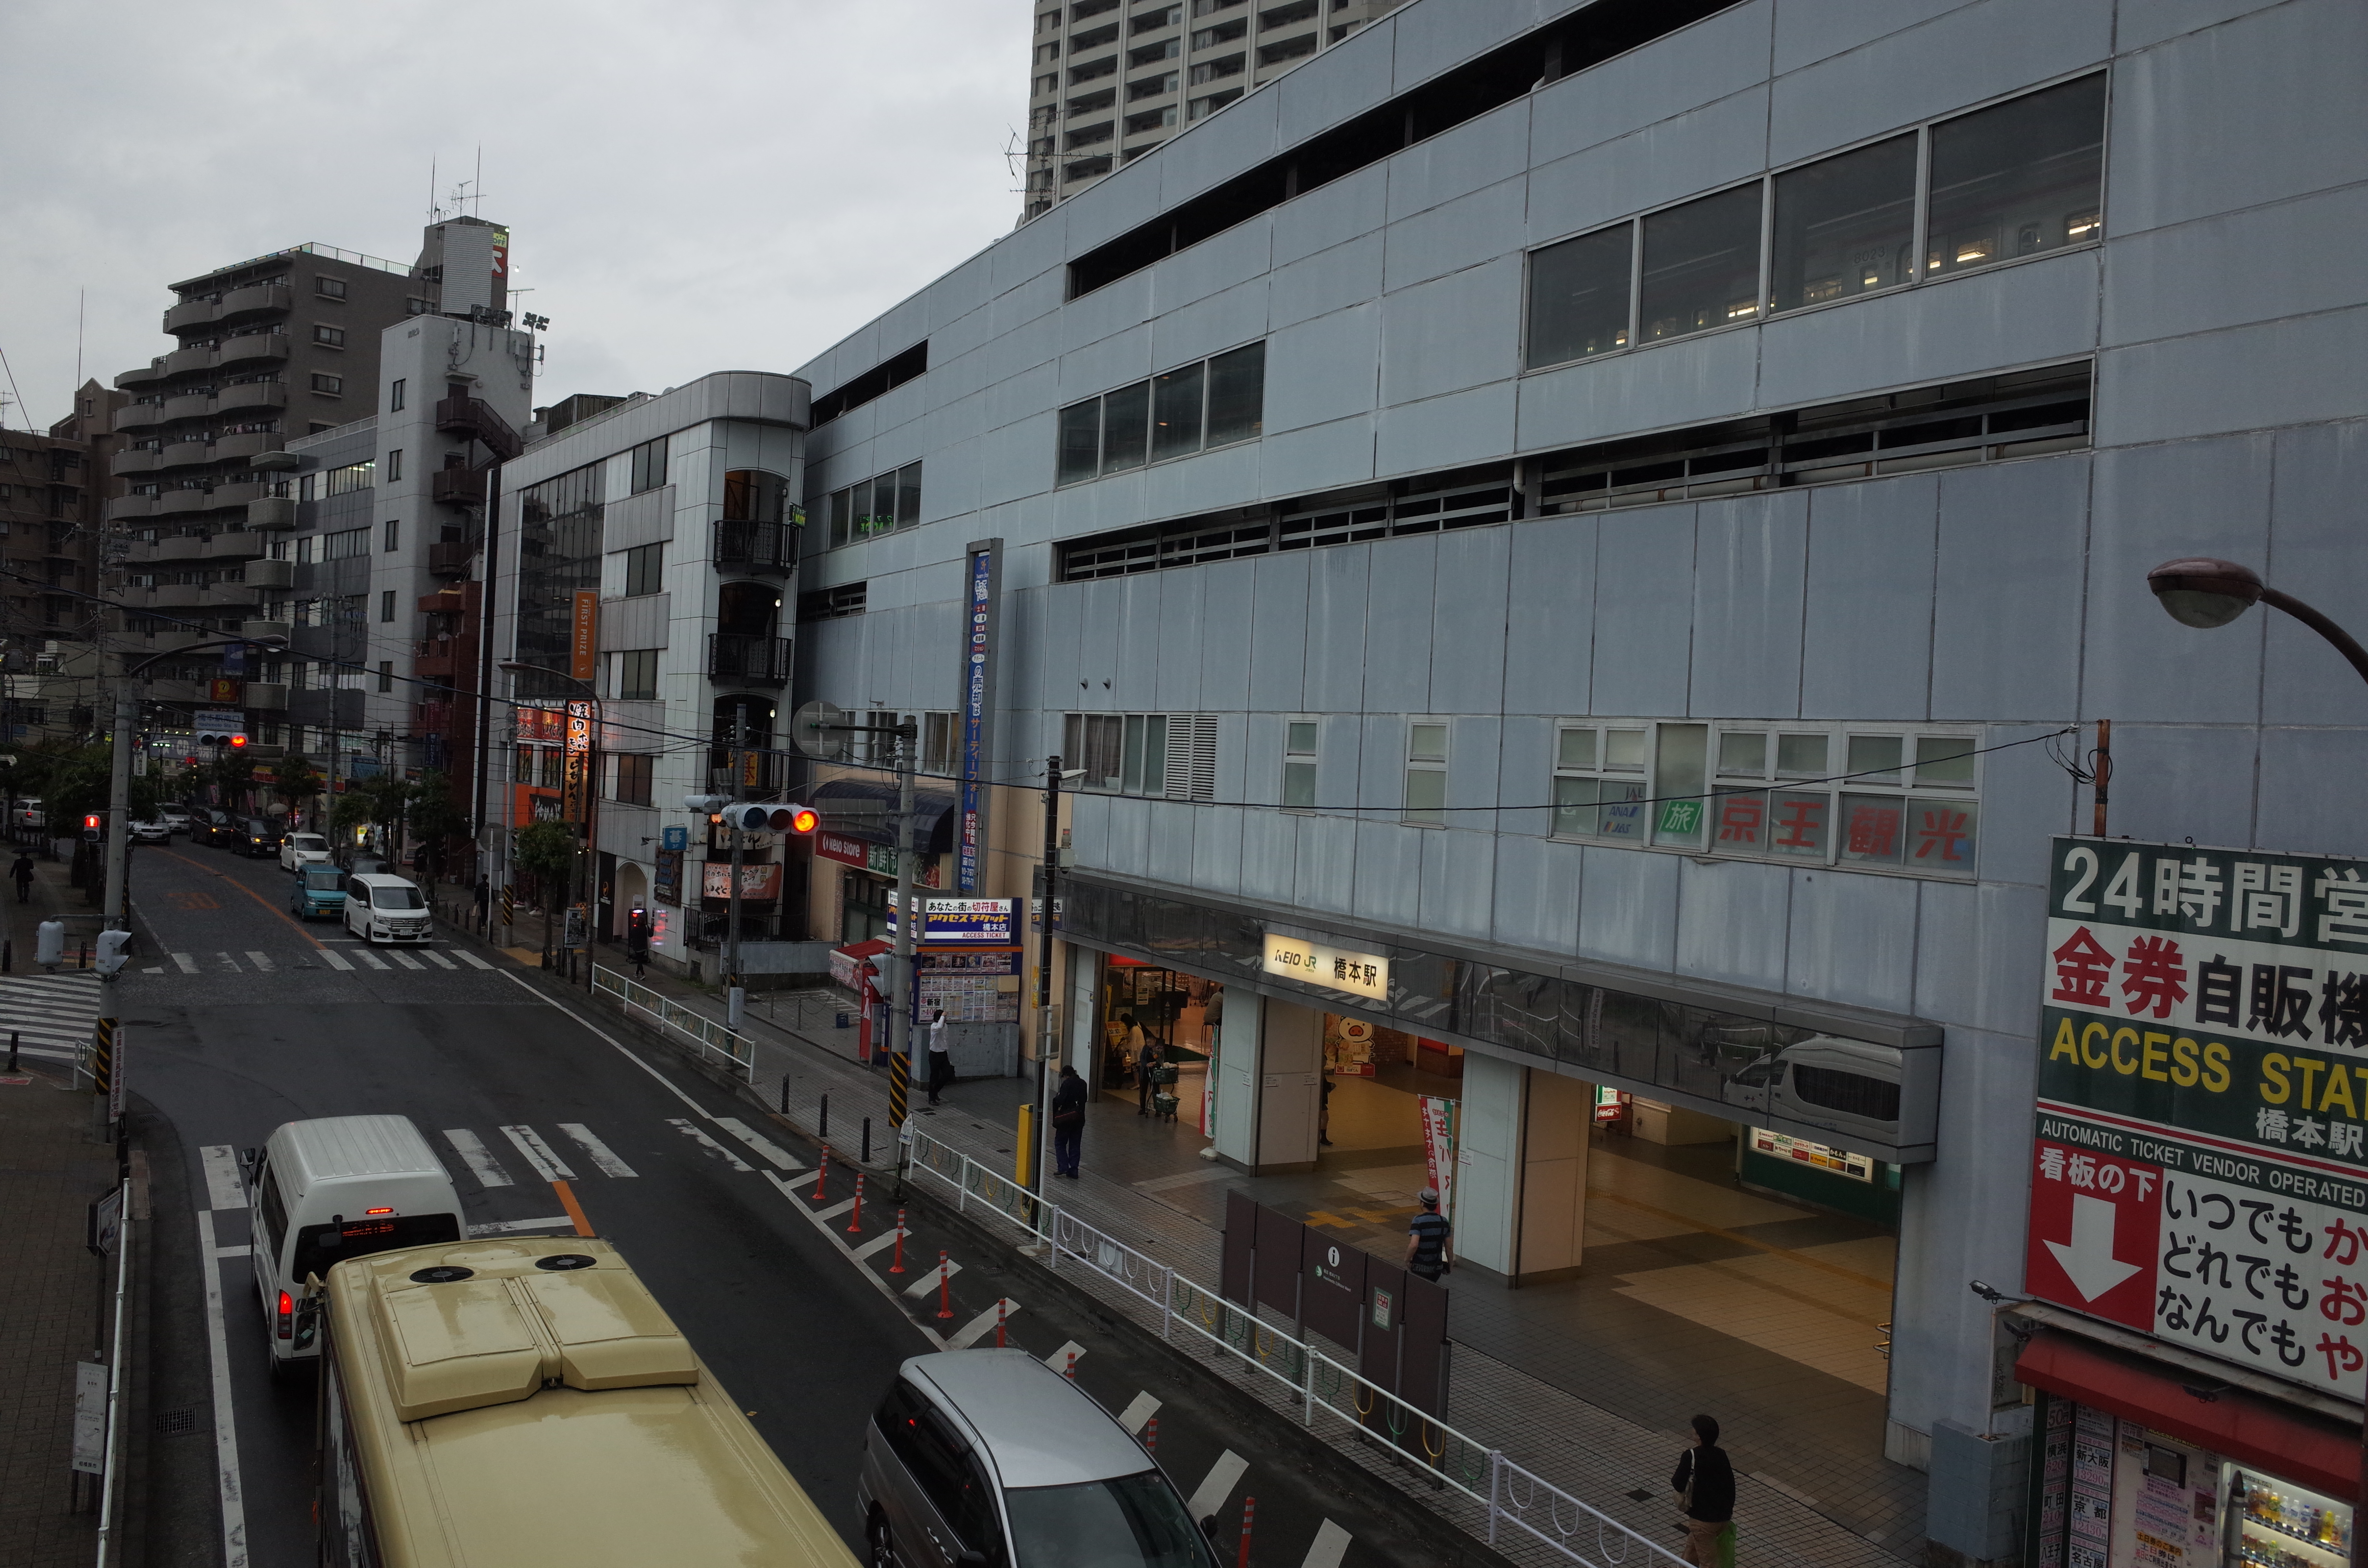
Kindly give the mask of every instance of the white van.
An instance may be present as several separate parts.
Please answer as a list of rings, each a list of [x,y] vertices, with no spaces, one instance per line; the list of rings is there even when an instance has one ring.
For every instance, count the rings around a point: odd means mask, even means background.
[[[1900,1051],[1886,1046],[1827,1035],[1805,1039],[1740,1070],[1722,1085],[1722,1098],[1727,1103],[1838,1134],[1846,1145],[1853,1136],[1890,1147],[1899,1140],[1902,1077]]]
[[[427,901],[417,886],[403,877],[380,872],[348,876],[346,885],[345,927],[369,943],[383,940],[394,942],[425,942],[432,937],[431,915]]]
[[[242,1155],[253,1218],[252,1264],[265,1318],[272,1370],[279,1376],[294,1361],[318,1356],[315,1318],[300,1309],[308,1275],[324,1276],[336,1261],[393,1249],[461,1240],[465,1235],[460,1202],[450,1176],[416,1127],[405,1117],[376,1114],[283,1123],[261,1149]]]

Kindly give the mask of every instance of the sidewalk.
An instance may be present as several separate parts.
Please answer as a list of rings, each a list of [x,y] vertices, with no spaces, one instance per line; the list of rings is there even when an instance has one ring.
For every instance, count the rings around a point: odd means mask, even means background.
[[[1632,1420],[1577,1392],[1601,1381],[1601,1358],[1541,1316],[1554,1309],[1539,1293],[1509,1290],[1478,1280],[1453,1279],[1452,1423],[1652,1539],[1675,1542],[1668,1471],[1691,1435],[1680,1431],[1692,1407],[1671,1403],[1663,1423]],[[1253,1178],[1198,1156],[1204,1141],[1190,1125],[1137,1119],[1131,1101],[1107,1096],[1096,1100],[1085,1141],[1083,1179],[1062,1186],[1054,1200],[1087,1222],[1208,1286],[1217,1279],[1224,1191],[1237,1186],[1265,1201],[1287,1201],[1300,1177]],[[859,1146],[861,1119],[871,1118],[875,1160],[890,1148],[886,1074],[855,1062],[855,1029],[835,1027],[847,1004],[833,992],[752,993],[743,1030],[755,1046],[757,1092],[804,1128],[815,1128],[827,1096],[831,1142],[850,1154]],[[1896,1466],[1891,1495],[1854,1499],[1847,1512],[1764,1473],[1768,1460],[1730,1439],[1737,1458],[1743,1562],[1783,1560],[1827,1568],[1886,1568],[1920,1556],[1922,1476]],[[991,1168],[1011,1170],[1019,1105],[1033,1098],[1029,1078],[962,1082],[932,1110],[914,1093],[917,1127]],[[719,1022],[726,1011],[721,994],[652,971],[639,983]],[[603,967],[616,967],[621,952],[601,952]]]

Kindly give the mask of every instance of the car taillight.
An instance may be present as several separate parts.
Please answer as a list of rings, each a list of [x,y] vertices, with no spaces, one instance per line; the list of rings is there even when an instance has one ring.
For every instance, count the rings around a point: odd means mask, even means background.
[[[290,1339],[292,1334],[293,1301],[290,1293],[283,1290],[278,1295],[276,1332],[279,1339]]]

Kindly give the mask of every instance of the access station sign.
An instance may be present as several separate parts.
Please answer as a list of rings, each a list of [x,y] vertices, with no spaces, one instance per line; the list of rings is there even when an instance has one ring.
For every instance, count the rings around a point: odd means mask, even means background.
[[[2368,861],[2066,837],[2054,840],[2025,1284],[2034,1297],[2294,1382],[2358,1401],[2368,1385]]]

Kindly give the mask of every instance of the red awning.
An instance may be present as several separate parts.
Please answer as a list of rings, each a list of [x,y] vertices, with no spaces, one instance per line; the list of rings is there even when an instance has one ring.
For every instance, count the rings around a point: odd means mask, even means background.
[[[2347,1499],[2357,1494],[2362,1439],[2359,1427],[2350,1427],[2239,1389],[2224,1387],[2209,1401],[2188,1392],[2185,1383],[2204,1386],[2197,1376],[2120,1353],[2061,1331],[2041,1330],[2022,1351],[2015,1369],[2018,1381],[2138,1422],[2285,1479]]]
[[[893,943],[883,939],[873,938],[844,945],[835,949],[851,958],[860,960],[875,956],[891,950]]]

